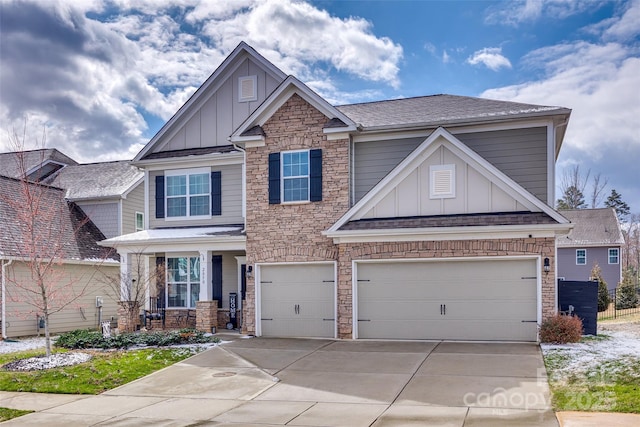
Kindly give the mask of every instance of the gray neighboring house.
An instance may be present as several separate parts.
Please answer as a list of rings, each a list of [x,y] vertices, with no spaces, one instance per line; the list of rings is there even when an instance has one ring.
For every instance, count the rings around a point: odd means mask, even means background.
[[[569,280],[582,281],[589,280],[593,266],[597,263],[601,269],[603,278],[606,282],[609,290],[615,289],[622,279],[622,248],[624,244],[624,239],[614,208],[609,208],[592,209],[564,210],[559,212],[575,225],[568,235],[559,237],[557,241],[558,253],[558,278],[562,280]]]

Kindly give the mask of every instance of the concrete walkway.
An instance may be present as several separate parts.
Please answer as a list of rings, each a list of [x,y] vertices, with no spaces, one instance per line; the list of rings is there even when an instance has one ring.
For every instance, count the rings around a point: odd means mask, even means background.
[[[98,396],[79,396],[0,392],[0,406],[39,411],[1,424],[21,426],[186,426],[196,424],[200,426],[415,426],[559,426],[551,407],[549,392],[539,347],[527,344],[484,344],[441,342],[392,342],[274,339],[253,338],[236,340],[214,348],[143,378]],[[570,415],[563,425],[570,427],[582,425],[570,423]],[[613,424],[600,421],[600,426]]]

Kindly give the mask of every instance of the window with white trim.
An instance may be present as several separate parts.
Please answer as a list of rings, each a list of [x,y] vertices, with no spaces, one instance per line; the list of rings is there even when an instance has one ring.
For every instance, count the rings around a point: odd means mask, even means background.
[[[586,249],[577,249],[576,252],[576,265],[586,265],[587,261],[586,257],[587,253]]]
[[[183,257],[167,257],[166,261],[167,281],[166,291],[167,297],[167,307],[172,308],[195,308],[196,303],[199,299],[200,287],[200,260],[199,256],[189,257],[185,256]]]
[[[135,230],[136,232],[144,230],[144,214],[140,212],[135,212]]]
[[[448,165],[432,165],[429,167],[430,183],[430,199],[455,198],[455,164],[450,164]]]
[[[619,264],[619,249],[617,248],[609,248],[608,251],[608,264]]]
[[[309,150],[302,151],[281,152],[282,178],[281,182],[282,188],[283,202],[290,202],[309,201]]]
[[[211,215],[211,200],[210,187],[211,181],[209,168],[201,168],[200,169],[167,171],[165,175],[166,211],[167,218],[202,217]]]

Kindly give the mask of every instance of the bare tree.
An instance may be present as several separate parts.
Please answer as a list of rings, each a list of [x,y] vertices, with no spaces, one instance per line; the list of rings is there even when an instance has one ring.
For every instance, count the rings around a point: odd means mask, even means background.
[[[121,307],[122,313],[125,317],[125,330],[131,332],[135,330],[135,326],[141,309],[145,307],[147,301],[154,300],[162,302],[164,298],[164,293],[165,271],[164,265],[156,265],[154,268],[148,265],[149,258],[145,255],[143,250],[132,254],[132,262],[130,270],[126,273],[122,273],[116,278],[104,275],[102,279],[108,288],[107,295]]]
[[[591,195],[591,208],[593,209],[599,206],[602,202],[604,198],[604,191],[608,183],[608,178],[602,178],[600,173],[598,173],[593,176],[593,183]]]
[[[15,131],[9,136],[15,152],[20,178],[2,177],[0,184],[0,207],[4,213],[3,224],[5,236],[9,237],[2,249],[25,267],[26,273],[16,274],[13,270],[6,276],[8,300],[20,303],[27,308],[21,314],[25,316],[36,314],[44,320],[45,339],[47,356],[51,355],[50,317],[76,303],[85,293],[91,278],[76,276],[67,271],[64,261],[72,258],[93,260],[97,266],[109,256],[110,251],[91,244],[93,237],[102,235],[78,207],[64,199],[64,190],[29,181],[27,177],[28,167],[25,163],[24,152],[24,133],[21,137]],[[45,139],[43,135],[42,146]]]

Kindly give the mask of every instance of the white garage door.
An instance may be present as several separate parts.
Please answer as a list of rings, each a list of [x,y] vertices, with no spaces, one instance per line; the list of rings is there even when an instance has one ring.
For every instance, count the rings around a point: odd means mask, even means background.
[[[260,266],[260,296],[261,308],[260,319],[262,336],[283,337],[335,337],[335,287],[334,264],[294,264],[292,265],[274,265]]]
[[[537,337],[537,280],[535,260],[518,260],[357,263],[357,325],[359,338],[396,339],[504,340],[517,341],[535,341]]]

